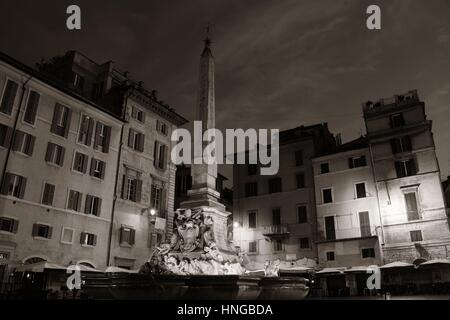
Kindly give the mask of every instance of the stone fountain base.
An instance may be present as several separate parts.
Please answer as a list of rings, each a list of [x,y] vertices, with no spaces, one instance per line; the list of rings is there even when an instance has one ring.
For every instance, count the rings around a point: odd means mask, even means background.
[[[227,275],[216,276],[212,275],[194,275],[190,276],[166,275],[124,274],[98,274],[83,276],[83,282],[82,291],[90,298],[96,299],[145,300],[299,300],[304,298],[309,294],[308,279],[293,277],[270,277]]]

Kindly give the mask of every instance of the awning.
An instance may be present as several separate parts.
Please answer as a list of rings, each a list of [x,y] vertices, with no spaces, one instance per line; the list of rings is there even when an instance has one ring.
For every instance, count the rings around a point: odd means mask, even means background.
[[[315,273],[317,274],[332,274],[334,273],[343,274],[346,268],[325,268],[317,272]]]
[[[368,273],[369,269],[369,266],[355,266],[353,267],[347,267],[344,272],[349,273],[355,272],[359,272]]]
[[[35,272],[39,273],[44,271],[45,270],[66,270],[67,268],[54,263],[52,263],[45,261],[35,263],[31,264],[27,264],[19,266],[16,268],[16,272]]]
[[[114,266],[108,266],[110,267],[106,268],[105,273],[137,273],[140,271],[138,270],[130,270]]]
[[[380,268],[383,269],[401,268],[409,267],[413,267],[414,265],[409,263],[398,261],[381,266]]]
[[[421,266],[431,265],[446,264],[450,264],[450,260],[446,259],[433,259],[435,260],[430,260],[422,263],[418,266],[420,267]]]
[[[102,273],[103,271],[90,267],[87,266],[82,264],[80,264],[76,265],[80,268],[80,271],[85,272],[95,272]]]

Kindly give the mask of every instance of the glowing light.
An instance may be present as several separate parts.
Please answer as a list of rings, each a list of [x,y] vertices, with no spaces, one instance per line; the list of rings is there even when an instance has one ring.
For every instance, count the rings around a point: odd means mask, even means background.
[[[233,227],[236,228],[238,228],[240,226],[239,221],[238,223],[237,221],[233,223]]]
[[[150,215],[154,216],[156,214],[156,210],[155,209],[151,209],[150,211]]]

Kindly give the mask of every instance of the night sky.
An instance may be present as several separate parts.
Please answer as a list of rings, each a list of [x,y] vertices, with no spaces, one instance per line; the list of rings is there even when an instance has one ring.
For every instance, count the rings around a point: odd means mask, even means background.
[[[218,128],[276,128],[285,129],[327,121],[333,133],[342,133],[344,143],[365,133],[361,106],[362,102],[403,93],[411,89],[418,89],[420,98],[425,101],[428,117],[433,120],[433,131],[443,178],[450,174],[450,106],[450,0],[410,0],[369,1],[353,0],[342,1],[324,0],[255,0],[99,1],[31,1],[0,1],[0,50],[31,66],[42,58],[62,54],[69,49],[77,49],[99,63],[114,60],[118,69],[130,72],[130,78],[143,81],[146,88],[159,90],[159,97],[187,118],[191,120],[196,97],[199,58],[206,26],[209,20],[212,26],[213,51],[216,64],[216,120]],[[66,7],[71,4],[80,5],[82,12],[82,31],[70,31],[66,29]],[[371,4],[378,4],[382,11],[382,31],[371,31],[366,28],[366,7]],[[229,168],[223,172],[229,174]]]

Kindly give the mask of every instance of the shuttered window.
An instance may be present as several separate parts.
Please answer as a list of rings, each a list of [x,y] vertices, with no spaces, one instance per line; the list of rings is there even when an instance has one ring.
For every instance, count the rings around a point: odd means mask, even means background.
[[[249,212],[248,215],[248,226],[251,230],[252,229],[256,228],[257,223],[256,218],[256,212]]]
[[[363,212],[359,212],[360,229],[361,233],[361,237],[367,237],[371,236],[371,230],[370,223],[369,212],[365,211]]]
[[[128,143],[128,147],[129,147],[136,151],[142,152],[144,151],[145,135],[130,128],[129,130]]]
[[[128,200],[135,202],[140,202],[141,200],[142,186],[142,180],[136,178],[136,177],[129,175],[123,175],[122,192],[122,198]]]
[[[156,209],[159,217],[165,218],[165,203],[166,193],[165,189],[158,185],[154,184],[152,184],[151,191],[151,208]]]
[[[4,217],[0,217],[0,231],[2,231],[12,233],[17,233],[19,222],[18,220],[11,218]]]
[[[90,233],[82,232],[80,238],[80,244],[86,246],[96,246],[97,242],[97,235]]]
[[[65,152],[65,148],[51,142],[48,142],[45,158],[45,161],[59,166],[63,166],[64,162]]]
[[[164,170],[166,169],[167,155],[168,151],[168,147],[158,141],[155,141],[154,150],[154,163],[155,167]]]
[[[82,115],[81,117],[81,121],[78,136],[78,142],[83,144],[87,146],[90,146],[92,142],[92,139],[94,127],[94,120],[90,117],[86,115]]]
[[[329,240],[335,240],[336,238],[335,221],[334,216],[327,216],[329,217],[325,217],[325,225],[326,239]]]
[[[365,183],[364,182],[362,183],[356,183],[355,186],[356,198],[365,198],[367,196],[366,187]]]
[[[257,242],[255,241],[251,241],[253,242],[249,242],[248,247],[248,252],[251,253],[256,253],[257,251]]]
[[[54,109],[53,117],[51,127],[51,132],[57,135],[68,138],[67,137],[69,132],[71,119],[71,111],[69,108],[58,103],[56,103]]]
[[[42,238],[51,239],[52,235],[52,227],[48,225],[41,224],[35,223],[37,224],[33,224],[32,236],[34,237],[38,237]]]
[[[53,204],[54,195],[55,191],[55,186],[51,184],[45,182],[44,187],[42,199],[42,204],[52,206]]]
[[[13,147],[12,149],[17,152],[31,156],[33,152],[34,148],[35,141],[35,137],[22,131],[16,130],[15,134],[14,135]]]
[[[308,221],[307,212],[307,207],[304,205],[302,205],[297,207],[297,212],[298,222],[299,224],[306,223]]]
[[[120,244],[134,245],[135,243],[135,232],[137,232],[133,229],[125,226],[122,226],[120,229],[120,236],[119,238]]]
[[[70,190],[69,192],[69,196],[68,200],[67,209],[72,210],[79,212],[81,209],[82,194],[79,192],[74,190]]]
[[[27,179],[25,177],[7,172],[4,177],[4,178],[0,192],[1,194],[13,196],[18,198],[23,199],[25,191]]]
[[[5,148],[9,148],[13,134],[13,128],[10,127],[2,124],[0,124],[0,146]]]
[[[416,192],[409,192],[404,194],[406,206],[407,213],[407,217],[408,221],[416,220],[420,219],[419,214],[417,199]]]
[[[391,144],[392,153],[395,154],[411,151],[412,150],[412,146],[411,139],[409,136],[403,136],[405,137],[395,138],[390,140]]]
[[[101,210],[102,199],[98,197],[90,195],[86,195],[85,208],[84,212],[87,214],[90,214],[96,216],[100,216]]]
[[[104,153],[108,153],[109,151],[110,140],[111,134],[111,127],[104,124],[98,121],[96,125],[94,143],[94,149],[98,150]]]
[[[367,163],[365,155],[361,155],[363,156],[349,158],[349,168],[354,168],[363,167],[367,165]]]
[[[8,80],[5,87],[0,105],[0,112],[10,115],[12,112],[13,107],[17,92],[18,88],[18,84],[12,80]]]
[[[418,242],[423,241],[422,232],[421,230],[412,230],[414,231],[410,231],[410,234],[411,242]]]
[[[87,169],[88,161],[88,156],[84,154],[77,152],[76,151],[75,155],[73,167],[73,171],[74,170],[81,173],[86,173]]]
[[[90,174],[92,176],[100,179],[104,179],[105,174],[106,164],[105,162],[94,158],[91,159]]]
[[[37,113],[40,99],[40,94],[35,91],[31,90],[29,95],[26,107],[24,114],[23,121],[30,124],[34,125],[35,123]]]
[[[411,176],[417,174],[417,169],[415,160],[412,157],[411,159],[398,161],[395,162],[395,167],[398,179],[399,178],[409,176]]]

